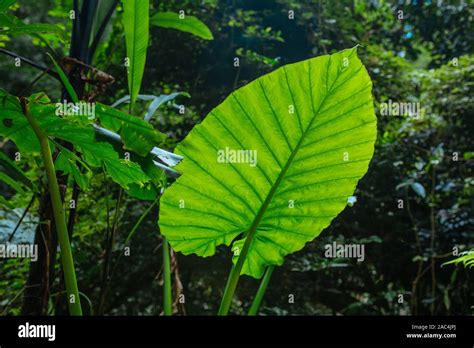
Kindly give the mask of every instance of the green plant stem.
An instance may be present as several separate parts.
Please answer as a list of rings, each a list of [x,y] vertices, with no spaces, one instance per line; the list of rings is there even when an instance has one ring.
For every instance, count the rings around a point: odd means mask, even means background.
[[[241,251],[240,251],[238,259],[236,264],[232,266],[222,299],[218,313],[219,316],[224,316],[228,314],[232,301],[233,296],[238,282],[243,265],[250,247],[253,236],[255,229],[249,231],[247,236]]]
[[[262,301],[273,272],[274,268],[273,264],[272,266],[267,267],[263,278],[261,282],[258,290],[250,308],[248,314],[249,316],[253,316],[257,315]]]
[[[158,202],[161,196],[159,194],[153,203],[152,203],[144,212],[139,218],[136,223],[133,227],[131,231],[127,237],[125,241],[125,244],[128,244],[131,239],[135,233],[138,228],[141,224],[146,216],[149,214],[152,209]]]
[[[171,285],[171,280],[170,259],[170,255],[169,244],[164,236],[163,237],[163,282],[164,286],[163,288],[164,314],[168,316],[172,314],[172,306]]]
[[[36,119],[30,114],[26,99],[22,99],[22,105],[24,114],[39,140],[40,146],[48,181],[49,192],[51,197],[52,205],[61,253],[61,258],[68,297],[68,301],[69,311],[71,315],[79,316],[82,315],[82,311],[73,258],[67,229],[65,212],[63,206],[56,174],[48,139],[41,129]]]
[[[229,311],[234,293],[247,255],[251,244],[252,244],[253,238],[266,210],[270,204],[276,191],[286,174],[299,150],[305,136],[309,129],[311,129],[311,124],[310,124],[295,148],[292,152],[290,157],[273,185],[250,228],[245,235],[245,241],[236,264],[232,267],[219,310],[218,315],[227,315]]]

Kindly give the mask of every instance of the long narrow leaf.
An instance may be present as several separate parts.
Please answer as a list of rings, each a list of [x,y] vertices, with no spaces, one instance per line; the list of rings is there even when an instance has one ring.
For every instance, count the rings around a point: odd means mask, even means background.
[[[48,55],[52,61],[59,76],[63,84],[71,98],[74,103],[78,103],[79,102],[79,98],[74,88],[68,79],[64,72],[60,67],[53,57],[48,53]]]
[[[123,22],[125,33],[127,56],[129,60],[128,75],[128,79],[129,93],[131,97],[131,102],[130,109],[133,110],[141,85],[144,72],[149,33],[149,0],[141,0],[139,1],[122,1],[124,10],[123,17]]]
[[[6,11],[8,8],[16,2],[16,0],[0,0],[0,12]]]
[[[26,192],[20,184],[15,180],[6,174],[7,173],[0,172],[0,182],[3,182],[12,188],[19,193],[23,194],[27,193]]]
[[[23,184],[31,189],[33,188],[33,185],[29,179],[25,174],[6,154],[1,151],[0,152],[0,166],[2,166],[6,169],[8,169],[11,174],[9,175],[11,176],[17,181],[23,183]]]

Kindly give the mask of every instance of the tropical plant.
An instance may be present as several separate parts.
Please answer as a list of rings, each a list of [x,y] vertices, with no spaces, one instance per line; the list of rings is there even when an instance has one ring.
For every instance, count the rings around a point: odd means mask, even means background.
[[[373,153],[376,136],[376,122],[371,91],[371,81],[354,48],[328,56],[323,56],[283,67],[235,91],[221,104],[209,113],[203,123],[195,127],[175,151],[185,159],[177,168],[183,174],[164,195],[161,201],[160,225],[162,232],[175,250],[187,254],[194,253],[202,257],[213,256],[219,244],[231,245],[234,255],[232,267],[219,311],[222,316],[228,313],[240,274],[260,278],[274,267],[283,263],[284,256],[301,249],[305,244],[318,236],[345,207],[359,180],[366,172]]]
[[[457,265],[462,264],[465,268],[470,268],[474,267],[474,251],[472,250],[470,251],[462,252],[460,256],[450,261],[444,263],[443,266],[446,265],[453,264]]]
[[[472,249],[474,167],[472,147],[474,66],[472,26],[473,8],[469,3],[360,1],[280,0],[269,2],[230,1],[52,0],[45,2],[0,0],[0,173],[0,246],[30,244],[38,246],[38,261],[27,258],[0,258],[0,312],[7,315],[68,314],[69,295],[76,297],[84,314],[131,315],[214,314],[222,301],[220,313],[275,315],[470,315],[472,257],[464,253],[447,266],[441,267],[454,251]],[[369,113],[352,113],[315,129],[302,140],[299,124],[312,119],[311,102],[317,107],[326,85],[320,71],[329,54],[358,43],[364,47],[357,52],[373,82],[373,102],[376,112],[391,103],[419,105],[420,117],[378,115],[378,134],[368,176],[347,186],[344,181],[325,182],[356,171],[360,178],[365,170],[357,155],[366,150],[359,128],[326,138],[345,119],[354,126]],[[324,249],[335,243],[365,245],[365,259],[327,257]],[[345,101],[330,95],[327,114],[314,116],[315,125],[353,103],[364,102],[365,91]],[[298,141],[319,142],[300,148],[279,185],[277,181]],[[78,105],[94,105],[95,119],[81,113],[70,115]],[[26,117],[23,105],[39,125],[41,142]],[[262,208],[273,186],[278,186],[264,212]],[[340,87],[350,93],[357,78]],[[313,75],[310,98],[308,72]],[[64,218],[70,247],[65,243]],[[56,180],[62,206],[57,203]],[[70,313],[79,311],[77,302]],[[338,149],[350,143],[354,148]],[[254,224],[261,209],[261,221]]]
[[[164,183],[163,171],[175,172],[166,165],[175,165],[181,159],[158,147],[167,137],[158,131],[148,122],[160,106],[178,96],[188,94],[179,92],[151,98],[152,102],[143,120],[132,115],[136,101],[143,98],[139,93],[145,65],[149,26],[148,21],[149,1],[127,1],[123,3],[123,23],[126,40],[129,95],[118,101],[117,106],[124,102],[129,102],[128,114],[116,108],[93,102],[91,94],[86,101],[84,74],[100,74],[97,69],[89,66],[106,26],[118,2],[105,0],[97,3],[84,2],[80,12],[78,3],[74,2],[75,21],[73,27],[70,64],[75,64],[75,70],[68,68],[69,74],[64,71],[65,63],[60,64],[50,55],[54,69],[40,67],[63,84],[65,98],[64,103],[54,103],[43,93],[19,98],[0,90],[2,105],[0,109],[0,134],[3,138],[12,140],[21,152],[31,155],[41,153],[45,168],[55,221],[54,225],[59,239],[70,315],[82,315],[82,310],[70,242],[72,225],[67,223],[63,199],[57,179],[63,177],[62,183],[67,184],[70,175],[77,196],[78,188],[88,190],[94,173],[101,172],[108,176],[121,187],[116,207],[120,205],[122,190],[126,190],[133,198],[157,200]],[[2,172],[0,179],[20,193],[35,189],[33,196],[42,194],[10,159],[2,153],[2,165],[10,168],[8,174]],[[47,30],[61,30],[52,25],[23,25],[11,15],[1,13],[1,26],[5,27],[7,34],[27,34],[38,35]],[[107,233],[107,247],[103,285],[100,298],[99,311],[105,295],[110,269],[110,252],[114,237]],[[165,274],[166,314],[171,314],[171,293],[169,275],[169,255],[165,257]],[[93,115],[74,111],[88,102],[94,110]],[[0,12],[5,10],[15,2],[3,0],[0,5]],[[34,67],[39,67],[36,63],[5,50],[11,56],[22,59]],[[127,243],[133,235],[138,225],[130,233]],[[103,72],[99,77],[107,78]],[[107,83],[114,82],[109,77]]]

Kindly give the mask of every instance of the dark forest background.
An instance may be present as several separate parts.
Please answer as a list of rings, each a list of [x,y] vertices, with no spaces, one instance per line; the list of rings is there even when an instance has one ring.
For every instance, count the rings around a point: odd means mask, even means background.
[[[173,1],[151,1],[155,10],[185,11],[208,24],[215,38],[211,41],[201,40],[185,33],[153,27],[141,93],[157,95],[185,90],[191,97],[180,97],[159,111],[154,125],[173,139],[168,145],[169,150],[233,90],[282,65],[360,45],[359,53],[373,80],[376,108],[389,100],[400,102],[419,102],[424,111],[422,117],[378,116],[378,141],[370,169],[358,185],[356,204],[347,208],[316,240],[297,253],[286,258],[284,265],[276,269],[265,296],[262,313],[270,315],[346,315],[471,314],[474,303],[472,270],[459,266],[441,264],[455,258],[453,253],[472,249],[474,241],[474,145],[474,54],[473,1],[422,1],[234,0]],[[119,211],[120,217],[112,260],[114,271],[103,308],[104,314],[157,315],[162,311],[160,234],[157,225],[158,209],[153,209],[132,239],[132,256],[121,257],[124,240],[139,217],[150,204],[127,196]],[[80,289],[90,301],[90,306],[84,301],[86,314],[96,312],[100,294],[107,193],[101,175],[93,180],[93,189],[80,195],[73,244]],[[230,252],[223,247],[214,258],[175,255],[175,288],[185,294],[186,304],[174,308],[181,314],[216,314],[230,267]],[[117,79],[97,100],[109,104],[128,93],[124,66],[125,46],[119,9],[112,19],[112,25],[92,64]],[[12,259],[0,261],[0,314],[19,315],[30,261]],[[71,24],[67,16],[72,5],[69,0],[44,0],[40,1],[21,1],[14,14],[30,22],[56,23],[69,32]],[[67,56],[68,45],[52,35],[46,36],[47,43],[24,36],[11,39],[0,33],[0,45],[45,65],[51,65],[45,52],[51,49],[61,56]],[[32,68],[12,69],[12,58],[0,56],[0,87],[13,93],[26,88],[38,73]],[[324,257],[324,245],[334,242],[365,244],[366,259],[359,263],[354,259],[329,259]],[[11,197],[16,209],[2,207],[0,211],[0,235],[9,233],[29,201],[24,197]],[[244,314],[258,286],[256,280],[244,276],[238,287],[233,313]],[[62,89],[53,79],[40,79],[33,91],[46,91],[50,96],[59,98]],[[58,261],[56,277],[48,313],[60,312],[61,285]],[[35,228],[26,222],[19,233],[27,238]],[[110,186],[109,198],[113,203],[118,189]],[[187,106],[184,116],[178,112],[177,103]],[[32,207],[29,219],[34,221],[37,207]],[[234,67],[234,57],[240,57],[240,67]],[[288,19],[288,10],[294,11],[295,19]],[[289,295],[294,295],[294,303],[288,303]]]

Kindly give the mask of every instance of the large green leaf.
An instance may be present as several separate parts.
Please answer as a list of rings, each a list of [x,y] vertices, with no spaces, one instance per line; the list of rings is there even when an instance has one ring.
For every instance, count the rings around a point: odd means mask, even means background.
[[[92,127],[83,127],[71,121],[75,117],[63,118],[56,116],[57,107],[56,104],[52,104],[49,99],[45,94],[41,93],[30,97],[30,111],[37,119],[41,127],[48,135],[56,137],[72,143],[80,141],[92,141],[95,134]],[[22,153],[39,153],[39,143],[33,131],[26,118],[23,114],[20,102],[16,97],[9,95],[4,91],[0,90],[0,136],[12,139]]]
[[[210,30],[204,23],[197,18],[193,16],[184,16],[184,18],[180,18],[179,14],[174,12],[158,12],[151,17],[150,22],[153,25],[165,28],[170,28],[189,33],[196,36],[206,40],[212,40],[213,38],[212,32]]]
[[[202,123],[194,128],[175,151],[185,158],[177,168],[183,174],[164,194],[161,201],[160,225],[162,232],[175,250],[188,254],[194,253],[200,256],[212,256],[219,244],[229,245],[234,241],[232,250],[240,252],[246,239],[249,249],[241,273],[261,278],[266,265],[282,265],[285,256],[303,248],[305,244],[318,236],[345,207],[359,180],[366,172],[373,153],[376,136],[376,120],[371,92],[372,83],[354,48],[331,55],[327,55],[288,65],[258,79],[235,91],[210,113]],[[256,150],[256,166],[249,163],[219,163],[220,150]]]
[[[132,1],[122,0],[124,10],[123,17],[123,22],[125,34],[127,55],[129,59],[128,78],[129,93],[131,97],[131,108],[132,110],[138,96],[141,84],[145,66],[148,43],[149,31],[149,0]]]

